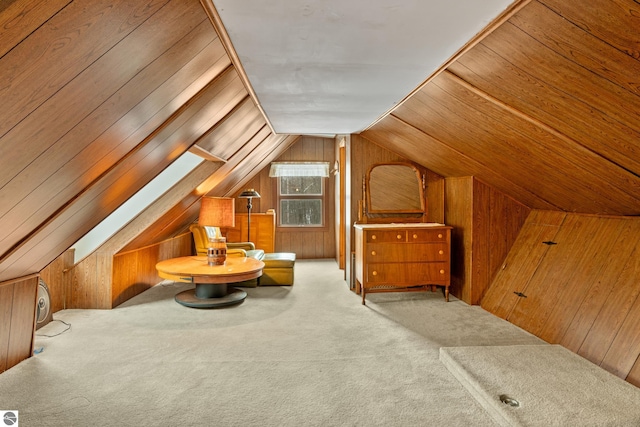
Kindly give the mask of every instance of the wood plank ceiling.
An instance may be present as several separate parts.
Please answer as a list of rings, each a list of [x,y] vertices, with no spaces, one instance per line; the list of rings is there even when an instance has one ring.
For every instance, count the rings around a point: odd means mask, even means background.
[[[0,281],[38,272],[152,179],[181,154],[199,143],[199,152],[228,163],[215,171],[215,180],[205,185],[169,212],[174,216],[189,216],[184,222],[197,218],[197,201],[204,192],[220,195],[249,178],[254,169],[292,143],[291,137],[274,135],[251,99],[202,6],[198,1],[164,0],[33,1],[17,0],[0,5],[2,40],[0,44],[0,154]],[[151,236],[162,238],[176,231],[165,227]]]
[[[363,136],[412,159],[445,177],[473,175],[531,208],[598,214],[640,215],[640,37],[640,5],[634,0],[591,0],[579,2],[556,0],[542,0],[530,2],[422,87],[390,114],[364,132]]]

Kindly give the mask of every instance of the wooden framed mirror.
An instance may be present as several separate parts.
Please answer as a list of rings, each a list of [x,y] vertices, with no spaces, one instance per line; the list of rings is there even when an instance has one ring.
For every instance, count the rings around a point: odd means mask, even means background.
[[[426,202],[424,194],[424,180],[423,175],[417,167],[409,163],[399,162],[381,163],[372,165],[366,175],[364,185],[365,199],[364,216],[370,218],[398,218],[411,220],[419,222],[426,219]]]

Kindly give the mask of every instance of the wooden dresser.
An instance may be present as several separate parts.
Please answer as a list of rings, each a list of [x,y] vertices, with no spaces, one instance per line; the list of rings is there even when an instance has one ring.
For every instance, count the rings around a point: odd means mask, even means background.
[[[445,300],[449,301],[450,269],[451,226],[434,223],[406,223],[402,224],[355,224],[355,256],[356,290],[361,292],[363,305],[365,302],[365,294],[373,292],[388,292],[433,290],[434,286],[444,286]]]

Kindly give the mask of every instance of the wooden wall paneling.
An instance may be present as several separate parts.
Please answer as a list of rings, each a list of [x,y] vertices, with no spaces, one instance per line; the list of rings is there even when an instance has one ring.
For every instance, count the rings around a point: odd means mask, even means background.
[[[574,255],[581,252],[590,235],[597,231],[597,224],[586,217],[575,215],[568,215],[554,240],[555,245],[550,245],[545,256],[528,284],[524,292],[528,296],[519,299],[507,320],[528,331],[535,335],[539,334],[547,321],[550,314],[558,302],[559,294],[576,267],[578,257]]]
[[[391,114],[361,135],[377,143],[384,141],[384,146],[438,174],[445,177],[468,176],[480,177],[494,188],[508,195],[526,206],[536,209],[552,209],[557,210],[558,208],[533,192],[519,186],[512,182],[505,182],[502,177],[501,172],[494,170],[490,167],[475,160],[445,144],[408,123]]]
[[[58,237],[54,241],[67,243],[65,247],[71,246],[81,235],[76,221],[95,225],[106,216],[106,206],[114,209],[161,171],[168,164],[157,161],[161,158],[168,162],[188,149],[196,139],[195,130],[221,117],[240,100],[244,98],[245,91],[235,72],[224,74],[207,88],[196,101],[188,105],[176,119],[163,128],[161,132],[152,136],[150,141],[125,159],[85,193],[61,215],[55,218],[39,232]],[[22,271],[33,269],[43,259],[54,259],[60,252],[35,242],[36,233],[19,250],[11,254],[11,262],[4,260],[2,266],[5,270],[0,272],[0,277]],[[119,182],[122,184],[114,188],[113,182]],[[68,221],[69,216],[75,216],[74,221]],[[95,198],[101,198],[100,203],[96,203]]]
[[[122,119],[110,110],[114,109],[112,102],[107,102],[62,138],[45,154],[36,160],[20,174],[29,177],[29,182],[16,178],[2,190],[7,194],[15,194],[19,191],[31,191],[2,220],[16,224],[22,224],[4,239],[13,239],[3,242],[4,246],[10,244],[19,236],[36,226],[84,189],[87,183],[94,182],[111,169],[120,158],[139,145],[146,135],[153,132],[172,111],[166,106],[159,112],[157,103],[175,105],[176,90],[184,90],[185,81],[190,81],[195,77],[180,69],[163,87],[156,90],[140,103],[139,99],[155,88],[148,86],[152,83],[159,84],[155,75],[151,78],[148,74],[156,70],[157,65],[139,75],[114,96],[117,101],[116,105],[129,111]],[[206,71],[201,68],[193,70],[193,66],[184,66],[190,73]],[[206,48],[198,53],[203,56],[211,52]],[[173,80],[177,78],[182,79],[179,85]],[[187,87],[186,93],[193,91],[193,87]],[[217,68],[221,66],[219,61],[212,67]],[[137,124],[137,129],[133,129],[132,121]],[[131,132],[123,138],[123,131]],[[202,57],[196,62],[204,62]],[[69,185],[59,185],[66,181]],[[143,84],[138,77],[145,79]],[[104,132],[104,126],[110,127]],[[24,215],[28,210],[30,215]]]
[[[499,243],[501,234],[505,232],[504,225],[515,219],[507,218],[499,213],[498,208],[505,208],[504,206],[492,206],[491,202],[493,200],[491,188],[476,179],[472,179],[472,186],[473,196],[471,210],[472,219],[471,252],[472,263],[470,272],[472,279],[471,287],[469,291],[469,303],[473,305],[479,305],[484,294],[490,285],[495,266],[491,262],[494,248],[498,252],[499,246],[494,246],[494,240]],[[492,218],[500,217],[502,224],[498,224],[499,229],[494,229]],[[502,252],[499,262],[503,261],[509,250]]]
[[[471,299],[472,275],[472,265],[471,254],[473,227],[473,182],[471,177],[458,177],[456,178],[446,178],[445,183],[445,224],[453,226],[451,234],[451,279],[450,294],[470,304]]]
[[[49,290],[50,294],[51,309],[54,313],[66,308],[66,300],[67,294],[70,284],[70,276],[69,272],[74,263],[74,249],[69,249],[62,254],[48,265],[40,272],[40,276],[47,286]]]
[[[600,366],[618,376],[625,379],[629,374],[636,363],[640,354],[640,299],[636,299],[628,314],[620,328],[616,337],[612,343]]]
[[[7,283],[0,283],[0,373],[4,372],[7,368],[7,360],[9,353],[9,341],[11,333],[11,316],[13,304],[13,297],[15,284],[12,281]]]
[[[98,308],[99,292],[96,273],[97,269],[97,253],[94,252],[83,260],[81,264],[77,264],[70,272],[72,276],[72,282],[71,291],[66,302],[67,309],[88,308]],[[103,292],[108,292],[111,290],[103,290]]]
[[[622,325],[629,314],[631,309],[638,299],[640,288],[638,284],[638,277],[640,277],[640,246],[636,244],[634,249],[626,255],[621,255],[620,259],[626,259],[626,263],[623,268],[619,270],[618,276],[612,275],[607,277],[613,280],[608,291],[602,293],[606,298],[591,324],[579,348],[576,352],[587,359],[599,365],[609,350]],[[573,350],[575,345],[566,338],[562,341],[570,345]],[[622,251],[616,253],[625,254]]]
[[[615,48],[606,34],[598,33],[592,25],[601,25],[601,20],[617,14],[616,22],[605,32],[612,34],[627,30],[632,37],[625,40],[634,42],[637,37],[637,25],[640,21],[629,14],[635,6],[631,0],[622,0],[619,4],[627,7],[617,7],[616,2],[598,1],[598,21],[592,20],[588,28],[577,22],[570,22],[571,17],[562,16],[561,11],[556,10],[556,4],[560,5],[560,9],[564,8],[564,2],[533,2],[510,19],[510,23],[561,56],[599,76],[608,80],[636,95],[640,95],[640,86],[632,83],[640,72],[640,63],[637,59],[640,54],[640,50],[637,50],[638,55],[634,56],[623,49]],[[581,7],[580,14],[584,16],[591,12],[591,6],[587,9]],[[552,27],[555,31],[546,31]]]
[[[495,275],[501,266],[529,214],[530,210],[480,181],[472,177],[461,177],[445,179],[446,196],[445,223],[454,227],[452,231],[452,278],[450,292],[458,298],[472,305],[480,304]]]
[[[207,56],[207,60],[206,67],[211,68],[217,67],[217,65],[212,66],[210,62],[212,58],[209,54],[203,53],[196,50],[195,52],[190,49],[180,49],[180,45],[175,49],[169,49],[169,51],[165,52],[172,60],[181,60],[184,62],[179,62],[175,65],[172,65],[158,61],[158,64],[154,64],[148,69],[143,70],[136,75],[133,79],[128,82],[133,87],[120,87],[123,83],[119,83],[120,90],[124,92],[115,94],[113,104],[126,108],[131,108],[129,113],[136,115],[136,121],[132,123],[145,123],[145,126],[153,125],[157,126],[163,122],[157,120],[163,115],[167,116],[171,114],[170,108],[166,108],[170,105],[174,105],[173,109],[175,112],[175,107],[178,103],[177,102],[170,102],[172,97],[176,101],[176,93],[169,93],[170,98],[163,101],[157,96],[163,94],[162,90],[156,92],[147,100],[141,103],[139,99],[132,99],[129,93],[131,92],[136,93],[140,93],[140,89],[136,89],[139,87],[148,88],[150,89],[143,93],[147,94],[157,87],[148,87],[151,83],[158,85],[166,84],[173,90],[177,88],[176,84],[176,80],[181,80],[180,85],[185,86],[182,95],[199,90],[196,85],[191,84],[194,79],[201,78],[202,72],[206,70],[201,68],[196,70],[193,69],[193,65],[188,63],[193,56],[194,55],[203,54],[203,60],[205,55]],[[112,150],[118,146],[112,142],[117,138],[122,138],[124,129],[129,132],[131,131],[131,121],[129,118],[129,123],[120,123],[115,126],[111,132],[104,133],[102,137],[105,138],[103,142],[104,143],[103,147]],[[91,141],[91,139],[87,140],[87,136],[92,134],[99,135],[105,130],[105,127],[98,127],[97,134],[95,129],[93,129],[84,125],[80,125],[73,129],[72,133],[77,131],[80,132],[80,137],[76,138],[72,138],[73,142],[74,143],[68,142],[72,140],[66,140],[65,144],[74,144],[78,144],[78,141]],[[92,120],[98,119],[101,120],[108,120],[103,124],[106,126],[112,125],[114,122],[110,121],[112,116],[114,121],[121,117],[114,117],[112,112],[109,110],[115,107],[109,103],[105,103],[104,111],[96,110],[94,114],[95,119],[90,119],[91,116],[87,116],[87,125]],[[47,157],[47,163],[57,163],[53,160],[58,158],[65,159],[62,161],[75,161],[79,159],[74,154],[74,152],[67,152],[59,146],[52,155]],[[57,117],[55,113],[42,112],[47,116],[45,120],[41,119],[38,123],[31,123],[30,126],[23,126],[31,132],[35,131],[46,125],[46,120],[51,120]],[[68,124],[68,120],[63,121],[59,121],[52,126],[47,127],[46,133],[40,135],[38,139],[40,140],[54,137],[50,132],[58,126],[66,125],[67,126],[73,126]],[[52,212],[50,211],[45,213],[42,210],[43,217],[39,219],[35,216],[21,214],[22,217],[18,223],[23,222],[25,218],[31,218],[30,221],[37,221],[33,226],[49,216]],[[54,185],[56,186],[55,190],[50,193],[56,197],[60,197],[60,188],[65,188],[63,184],[61,187],[60,182],[56,181]],[[66,96],[73,101],[76,109],[77,109],[79,104],[83,108],[87,108],[87,104],[79,103],[77,97],[78,96]],[[12,141],[19,140],[31,140],[34,138],[29,138],[26,134],[19,138],[18,135],[12,133],[10,138]],[[48,195],[47,197],[37,200],[38,205],[38,209],[45,209],[43,206],[48,204],[42,202],[50,199],[51,195]],[[133,142],[133,147],[141,141],[138,139],[134,142],[136,133],[136,132],[124,135]],[[90,163],[95,162],[96,159],[101,159],[101,154],[92,151],[91,155],[95,157],[90,159]],[[166,111],[161,111],[161,115],[157,113],[158,104],[155,105],[156,110],[153,110],[154,107],[150,108],[153,103],[158,103],[160,100],[159,108]],[[176,58],[176,54],[185,50],[190,53],[191,56],[179,55]],[[68,112],[66,108],[61,108],[61,105],[56,105],[56,112],[63,111]],[[29,176],[37,176],[33,179],[42,179],[41,173],[34,173]],[[60,205],[56,205],[51,202],[52,206],[47,208],[55,210],[59,209]],[[211,29],[208,27],[209,37],[208,35],[209,40],[205,40],[209,45],[211,42]],[[182,68],[189,71],[192,75],[191,77],[179,69],[181,66]],[[95,83],[94,81],[95,77],[93,74],[89,73],[91,78],[91,82],[92,88]],[[85,90],[84,93],[92,93],[92,98],[99,98],[93,94],[91,90]],[[12,199],[17,200],[21,200],[24,198],[13,195]],[[116,154],[115,157],[107,157],[112,161],[119,158]],[[196,7],[192,12],[196,12],[202,13],[202,11]],[[133,101],[130,107],[121,104],[127,102],[131,103]],[[89,169],[91,175],[96,173],[95,169]],[[82,170],[86,169],[87,165],[82,162]],[[147,75],[145,74],[152,71],[158,71],[154,74]],[[202,17],[198,20],[206,22],[206,17]],[[152,129],[145,129],[145,135],[149,133]],[[69,130],[65,128],[64,130],[61,130],[60,135]],[[190,26],[187,24],[187,28],[180,31],[186,32]],[[108,69],[109,67],[102,65],[101,69]],[[140,104],[134,109],[136,101]],[[149,115],[146,119],[142,119],[144,115]],[[156,73],[160,76],[160,80],[155,76]],[[68,169],[63,169],[68,176]],[[220,49],[221,54],[224,55],[224,50]],[[35,154],[30,151],[29,155],[33,156]],[[23,121],[20,125],[21,126],[28,121]],[[142,134],[138,134],[139,138],[143,138]],[[82,181],[82,185],[86,185],[86,181]],[[199,33],[201,38],[206,35]],[[189,38],[189,41],[194,42],[193,38]],[[195,48],[198,48],[198,44],[194,43]],[[102,171],[98,170],[97,173],[99,175],[104,169]],[[45,146],[48,144],[44,143],[39,145]],[[25,185],[25,182],[21,182],[20,185]],[[155,70],[155,67],[161,67],[157,70]],[[167,68],[167,70],[163,72],[163,68]],[[136,80],[142,78],[142,82]],[[163,75],[167,76],[162,80]],[[12,215],[18,214],[15,211]],[[200,47],[200,51],[202,51],[203,47]],[[163,96],[167,96],[166,91]],[[201,64],[205,61],[200,60]],[[202,82],[200,87],[205,84]],[[90,179],[92,178],[85,177],[85,179]],[[177,19],[177,16],[171,17]],[[54,183],[54,180],[48,182]],[[109,72],[108,75],[114,74]],[[127,78],[131,79],[131,75]],[[137,132],[141,132],[139,128]],[[8,219],[6,215],[4,219]],[[53,100],[48,101],[53,103]],[[29,120],[32,120],[31,115]],[[138,111],[141,107],[143,109]],[[190,83],[192,87],[189,87]],[[177,95],[180,95],[179,91]],[[155,115],[157,117],[151,117]],[[14,150],[10,152],[17,151]],[[205,43],[204,47],[206,47]],[[174,68],[178,67],[178,69]],[[227,63],[228,65],[228,58]]]
[[[230,115],[221,121],[214,127],[203,135],[196,143],[202,148],[219,157],[226,160],[230,158],[266,124],[258,109],[253,103],[247,93],[247,96]]]
[[[481,44],[468,53],[449,69],[459,77],[515,109],[555,129],[561,134],[592,150],[596,153],[601,153],[609,159],[616,159],[616,163],[637,173],[637,169],[629,163],[636,160],[621,160],[626,156],[639,158],[629,154],[637,151],[638,132],[627,124],[614,121],[596,108],[575,100],[569,101],[563,90],[554,88],[547,83],[526,74],[527,70],[518,69],[507,60]],[[624,175],[624,170],[617,170],[614,164],[598,168],[613,171],[619,176]],[[548,105],[556,105],[554,109],[549,109]],[[559,109],[563,114],[556,114]],[[581,207],[580,211],[587,212]],[[593,154],[586,157],[593,158]]]
[[[96,268],[94,278],[94,286],[96,289],[96,299],[95,306],[89,308],[95,308],[108,309],[113,308],[113,279],[112,274],[113,258],[113,254],[109,252],[97,251],[95,259],[96,261]]]
[[[0,46],[0,57],[4,56],[7,52],[16,46],[37,29],[71,2],[71,0],[42,0],[35,2],[28,2],[14,1],[4,5],[0,11],[0,28],[2,28],[3,42]]]
[[[616,123],[614,127],[607,124],[611,120],[603,113],[580,102],[568,103],[564,93],[526,74],[526,70],[521,70],[515,67],[506,59],[501,57],[491,50],[481,44],[469,52],[449,68],[451,72],[470,84],[515,109],[555,129],[563,135],[582,144],[597,144],[609,150],[620,146],[620,156],[627,152],[622,148],[627,143],[631,148],[636,144],[633,140],[635,132],[623,123]],[[548,105],[557,105],[557,109],[549,109]],[[563,114],[557,114],[558,109],[561,110]],[[501,70],[496,74],[495,69]]]
[[[569,298],[567,302],[579,301],[579,307],[575,308],[575,314],[561,339],[557,342],[574,352],[585,356],[581,351],[588,336],[603,335],[597,337],[598,347],[603,347],[605,342],[611,344],[611,339],[606,339],[607,331],[596,332],[601,326],[595,325],[596,321],[606,323],[608,327],[616,330],[620,327],[613,325],[600,316],[606,308],[606,304],[612,294],[620,296],[619,292],[632,292],[616,300],[616,312],[628,312],[629,307],[638,295],[640,287],[633,291],[634,286],[629,286],[627,274],[631,269],[640,266],[640,260],[633,259],[637,254],[637,237],[640,233],[640,222],[623,219],[614,219],[609,221],[611,225],[611,236],[604,236],[601,244],[603,252],[616,235],[614,242],[615,248],[611,250],[615,257],[607,257],[602,254],[593,258],[593,263],[598,262],[600,269],[592,278],[585,277],[584,282],[588,285],[588,289],[581,289]],[[600,363],[602,359],[596,361],[587,357],[595,363]],[[570,313],[571,305],[566,310]]]
[[[265,125],[243,145],[241,149],[235,154],[218,170],[207,179],[201,186],[206,193],[211,196],[223,196],[227,194],[228,188],[223,188],[223,184],[227,187],[233,187],[228,181],[232,181],[234,184],[238,182],[246,182],[246,175],[237,173],[238,167],[252,157],[255,149],[265,143],[271,143],[277,139],[272,135],[271,130]]]
[[[527,71],[534,79],[545,82],[553,90],[562,91],[565,99],[561,108],[569,108],[575,104],[583,104],[603,113],[605,120],[599,123],[600,127],[606,129],[619,123],[629,127],[636,136],[640,130],[637,125],[639,117],[640,98],[637,93],[630,93],[626,84],[622,87],[595,72],[586,68],[572,57],[568,58],[546,46],[521,29],[511,25],[504,25],[482,43],[502,58],[509,58],[509,62],[514,66]],[[583,140],[589,147],[597,152],[605,151],[604,155],[631,170],[640,171],[640,161],[627,159],[630,147],[639,155],[640,145],[636,142],[628,147],[620,146],[621,152],[607,147],[616,147],[615,143],[611,144],[592,146],[590,140]],[[545,28],[538,31],[547,31],[551,28],[566,27],[566,21],[558,17],[547,20],[555,14],[545,14],[544,24]],[[627,56],[619,56],[618,59],[624,63],[628,62],[630,67],[639,68],[640,64]],[[589,44],[599,42],[592,37],[586,37]],[[562,39],[560,43],[571,43],[571,50],[576,44]],[[536,63],[535,67],[526,67],[532,60]],[[594,52],[593,46],[589,46],[589,51]],[[581,46],[577,46],[575,54],[577,54]],[[576,83],[567,85],[567,81]],[[600,42],[601,47],[607,46]],[[627,152],[627,156],[620,155]]]
[[[2,371],[11,368],[32,355],[33,347],[33,337],[35,330],[36,298],[39,278],[36,274],[0,284],[0,295],[7,298],[0,301],[0,316],[3,320],[3,324],[0,328],[0,367]]]
[[[192,239],[190,231],[156,244],[126,252],[117,254],[112,258],[113,262],[110,277],[113,277],[110,298],[110,308],[115,307],[162,281],[158,275],[155,266],[159,261],[170,258],[192,255]]]
[[[567,263],[571,265],[572,270],[563,275],[561,280],[555,280],[551,282],[552,286],[557,287],[557,301],[548,315],[546,322],[537,335],[546,341],[552,343],[559,343],[564,336],[566,341],[573,339],[581,340],[580,336],[566,335],[570,332],[574,333],[578,330],[567,331],[573,321],[580,318],[579,308],[585,310],[589,307],[581,304],[593,285],[599,281],[609,281],[607,277],[602,277],[602,270],[605,266],[617,263],[611,259],[611,254],[623,249],[620,244],[619,240],[622,230],[626,225],[624,220],[600,218],[594,217],[592,226],[588,226],[589,233],[581,243],[580,255]]]
[[[470,91],[448,73],[444,73],[434,79],[432,84],[417,94],[394,114],[401,114],[404,120],[464,154],[484,164],[511,164],[510,168],[501,169],[501,187],[510,187],[505,183],[513,183],[520,187],[546,194],[550,202],[570,212],[585,208],[587,212],[616,213],[637,208],[640,191],[633,191],[634,186],[640,188],[640,179],[621,169],[611,168],[610,162],[579,145],[557,136],[535,122],[496,103],[488,102]],[[589,183],[590,187],[567,185],[564,179],[568,175]],[[495,187],[494,182],[487,181],[483,175],[477,176]],[[548,161],[550,157],[554,159],[552,163]]]
[[[638,19],[638,7],[637,2],[630,0],[618,0],[614,1],[600,0],[593,0],[593,7],[586,8],[574,3],[560,0],[540,0],[540,2],[560,15],[568,21],[573,23],[579,27],[633,58],[640,58],[640,42],[637,37]]]
[[[502,266],[498,271],[481,302],[482,308],[503,319],[507,319],[520,298],[515,293],[526,293],[528,284],[550,247],[540,243],[546,241],[554,241],[560,227],[565,220],[566,214],[559,212],[534,210],[529,215],[517,236]]]
[[[85,5],[80,2],[72,2],[55,15],[4,56],[0,61],[0,69],[5,70],[3,78],[11,84],[1,85],[0,96],[6,109],[0,129],[0,136],[4,134],[75,78],[78,70],[84,70],[97,61],[160,10],[166,1],[144,4],[132,2],[101,0]],[[50,76],[47,83],[33,76]],[[9,169],[0,176],[4,182],[4,173],[12,173]]]
[[[640,387],[640,356],[636,361],[629,373],[625,379],[628,382],[636,386],[636,387]]]
[[[622,106],[638,106],[639,99],[636,94],[631,93],[626,89],[590,70],[585,67],[572,57],[568,58],[545,45],[530,34],[526,32],[527,28],[513,25],[505,25],[495,30],[490,38],[485,39],[483,43],[498,54],[509,59],[514,65],[524,69],[523,64],[534,60],[537,67],[530,67],[527,71],[533,76],[554,85],[558,83],[572,97],[596,108],[622,123],[633,123],[638,120],[637,108],[626,109]],[[555,21],[548,19],[554,15],[550,13],[536,22],[543,22],[546,28],[555,28],[554,23],[560,26],[567,27],[566,20],[555,16]],[[633,64],[628,56],[621,56],[619,60]],[[566,85],[566,78],[570,80],[580,84]],[[593,42],[594,37],[586,37],[589,43]],[[594,47],[590,46],[589,51],[593,51]],[[636,60],[634,66],[640,65]],[[567,43],[567,39],[560,42]],[[540,12],[545,8],[539,8]],[[575,42],[570,45],[575,46]]]
[[[427,170],[426,173],[426,190],[425,192],[427,200],[427,218],[429,222],[445,223],[445,179],[441,176],[431,171]]]
[[[483,300],[482,307],[508,320],[549,342],[560,344],[618,376],[634,384],[638,384],[638,359],[640,355],[640,289],[637,278],[640,271],[640,247],[637,236],[640,231],[640,221],[634,217],[609,217],[552,212],[532,211],[505,263],[505,269],[500,271]],[[512,291],[525,293],[526,299],[511,295]],[[558,244],[548,246],[540,243],[548,239]],[[515,307],[510,314],[509,307]]]
[[[144,70],[127,56],[126,61],[130,68],[123,68],[116,72],[112,69],[113,63],[119,63],[118,57],[127,55],[126,47],[131,48],[130,44],[124,42],[86,70],[0,140],[0,144],[23,142],[28,149],[11,151],[10,165],[6,169],[8,186],[3,185],[2,194],[27,194],[13,204],[3,207],[2,211],[13,209],[12,219],[18,224],[33,216],[36,225],[44,220],[85,186],[106,171],[121,157],[139,144],[141,140],[171,114],[166,105],[177,95],[174,91],[182,89],[199,76],[212,64],[202,64],[198,70],[188,64],[193,55],[203,54],[202,50],[212,39],[201,33],[204,43],[187,36],[181,45],[165,51],[176,41],[165,36],[164,42],[160,40],[150,52],[161,57]],[[62,112],[79,117],[77,123],[59,119]],[[178,86],[174,79],[178,70],[183,80]],[[136,36],[149,38],[145,30]],[[136,47],[145,42],[130,40]],[[192,26],[185,22],[184,33]],[[218,56],[225,53],[219,46]],[[183,44],[195,44],[190,49]],[[145,27],[155,22],[151,19]],[[35,139],[40,144],[32,144]]]
[[[275,246],[276,220],[275,213],[252,212],[251,219],[251,225],[250,236],[251,240],[255,245],[257,249],[262,249],[267,253],[275,252]],[[227,242],[247,242],[247,236],[248,215],[244,213],[235,213],[235,227],[231,228],[221,228],[222,234],[227,238]]]
[[[138,250],[121,254],[112,255],[112,271],[111,275],[112,287],[110,291],[114,307],[127,300],[129,296],[127,291],[130,286],[135,286],[137,277],[137,273],[138,259],[146,249],[144,248]]]

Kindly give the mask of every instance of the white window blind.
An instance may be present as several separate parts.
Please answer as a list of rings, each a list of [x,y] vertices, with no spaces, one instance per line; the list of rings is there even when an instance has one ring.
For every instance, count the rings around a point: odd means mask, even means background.
[[[273,162],[271,165],[269,176],[272,177],[329,177],[329,162]]]

